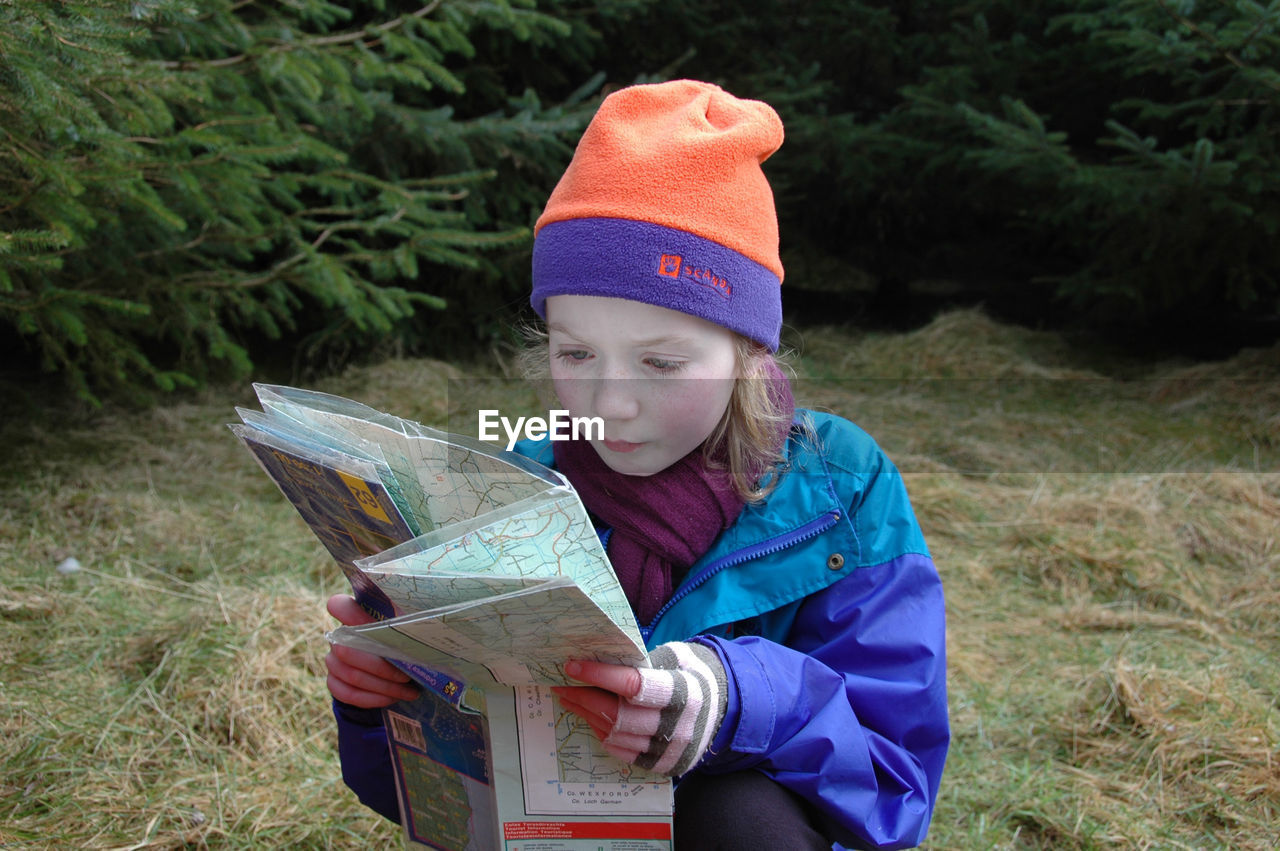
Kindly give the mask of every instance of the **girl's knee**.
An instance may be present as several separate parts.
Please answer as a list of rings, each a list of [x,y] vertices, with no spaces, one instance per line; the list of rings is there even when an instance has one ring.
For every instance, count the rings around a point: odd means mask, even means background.
[[[691,774],[682,779],[675,791],[675,848],[686,849],[732,849],[739,851],[754,849],[830,849],[830,843],[817,830],[809,807],[799,798],[763,774],[751,770],[721,775]]]

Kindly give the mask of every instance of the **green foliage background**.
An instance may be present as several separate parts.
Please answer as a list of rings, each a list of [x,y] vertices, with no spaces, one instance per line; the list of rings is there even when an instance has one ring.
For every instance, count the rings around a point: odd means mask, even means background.
[[[700,16],[672,13],[663,26],[677,27],[698,50],[681,72],[721,79],[779,106],[789,138],[771,165],[791,268],[841,269],[819,260],[837,258],[863,274],[835,274],[833,281],[799,281],[799,287],[880,286],[887,303],[904,297],[912,280],[951,277],[1006,305],[1014,293],[1042,312],[1049,309],[1093,322],[1145,326],[1228,317],[1242,311],[1277,314],[1280,276],[1277,120],[1280,107],[1280,2],[1170,0],[937,3],[761,0],[747,3],[696,3]]]
[[[0,10],[0,318],[8,360],[57,372],[86,399],[123,389],[168,388],[250,371],[253,362],[285,350],[307,365],[334,365],[369,346],[436,355],[504,339],[526,289],[529,227],[602,93],[633,81],[696,76],[775,104],[788,126],[788,143],[766,166],[779,200],[788,300],[797,306],[815,292],[829,320],[835,307],[871,319],[910,311],[921,282],[943,280],[996,307],[1019,305],[1023,317],[1143,330],[1223,327],[1239,316],[1280,316],[1279,186],[1280,2],[1166,0],[936,3],[767,0],[666,4],[643,0],[586,3],[563,0],[299,2],[14,0]]]
[[[132,4],[27,2],[1,6],[0,123],[5,127],[0,165],[0,252],[0,321],[18,332],[47,369],[60,370],[85,397],[105,388],[191,384],[216,372],[245,373],[260,342],[288,335],[315,350],[407,332],[407,319],[496,274],[487,252],[527,242],[529,210],[569,153],[588,112],[576,94],[545,108],[531,88],[482,84],[488,65],[474,42],[517,41],[529,62],[543,46],[574,37],[574,26],[521,2],[359,3],[141,0]]]

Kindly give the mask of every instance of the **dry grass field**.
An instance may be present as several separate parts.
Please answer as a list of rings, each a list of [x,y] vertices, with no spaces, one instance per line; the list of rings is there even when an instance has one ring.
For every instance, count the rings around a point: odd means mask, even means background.
[[[800,401],[838,411],[873,433],[901,468],[947,589],[953,746],[928,849],[1273,849],[1280,841],[1280,345],[1211,364],[1143,363],[1091,354],[1064,338],[1004,327],[975,312],[956,312],[908,335],[863,335],[828,328],[791,332]],[[364,812],[341,783],[322,675],[324,598],[343,584],[318,543],[223,425],[254,398],[248,386],[219,389],[144,412],[8,407],[0,436],[0,848],[395,848],[399,832]],[[395,360],[346,372],[317,386],[426,423],[460,425],[467,420],[458,400],[466,377],[493,377],[493,368]],[[526,406],[530,394],[516,388],[507,408]]]

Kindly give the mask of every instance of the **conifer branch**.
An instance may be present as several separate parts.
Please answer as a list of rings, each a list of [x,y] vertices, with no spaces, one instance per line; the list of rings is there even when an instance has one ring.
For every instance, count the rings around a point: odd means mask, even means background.
[[[202,274],[193,274],[180,277],[172,283],[176,286],[191,289],[207,290],[224,289],[252,289],[282,278],[289,269],[306,259],[306,252],[299,252],[275,264],[267,271],[255,277],[242,279],[210,278]]]
[[[278,45],[264,50],[262,54],[251,54],[245,53],[213,60],[194,61],[188,60],[165,61],[156,63],[161,68],[186,70],[197,68],[212,68],[232,66],[263,55],[292,52],[302,48],[323,47],[360,42],[371,30],[381,33],[389,32],[406,24],[409,20],[423,18],[435,11],[444,0],[435,0],[415,11],[362,31],[309,38],[296,43]],[[366,46],[371,47],[378,42],[374,41]]]
[[[419,19],[425,17],[435,11],[444,0],[434,0],[432,2],[411,13],[376,26],[371,29],[380,32],[389,32],[403,25],[410,19]],[[308,39],[302,43],[307,46],[315,45],[324,46],[332,44],[352,43],[365,37],[363,32]]]
[[[1205,41],[1216,50],[1226,61],[1240,69],[1247,70],[1251,68],[1249,64],[1244,62],[1229,49],[1224,47],[1218,39],[1206,31],[1195,22],[1172,9],[1165,0],[1156,0],[1157,4],[1164,11],[1175,21],[1188,29],[1195,35]],[[1270,88],[1280,91],[1280,84],[1267,80],[1260,80],[1263,84]],[[1256,28],[1254,33],[1249,36],[1250,41],[1257,32]]]
[[[318,249],[336,232],[353,230],[360,231],[366,231],[370,229],[367,222],[355,221],[351,222],[336,223],[328,226],[321,233],[311,244],[312,249]],[[406,209],[401,207],[385,222],[391,224],[403,219]]]
[[[194,238],[182,244],[144,252],[138,252],[135,256],[140,259],[181,253],[197,248],[208,239],[209,223],[205,222],[200,234]]]

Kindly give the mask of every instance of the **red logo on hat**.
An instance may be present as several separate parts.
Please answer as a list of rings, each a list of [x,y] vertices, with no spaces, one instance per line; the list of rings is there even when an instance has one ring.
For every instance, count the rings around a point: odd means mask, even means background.
[[[660,275],[678,279],[683,261],[681,256],[675,255],[663,254],[660,258],[658,273]]]
[[[665,277],[676,278],[684,277],[712,289],[725,298],[731,297],[732,287],[728,280],[715,274],[707,269],[699,269],[686,263],[680,255],[663,254],[660,258],[657,273]]]

